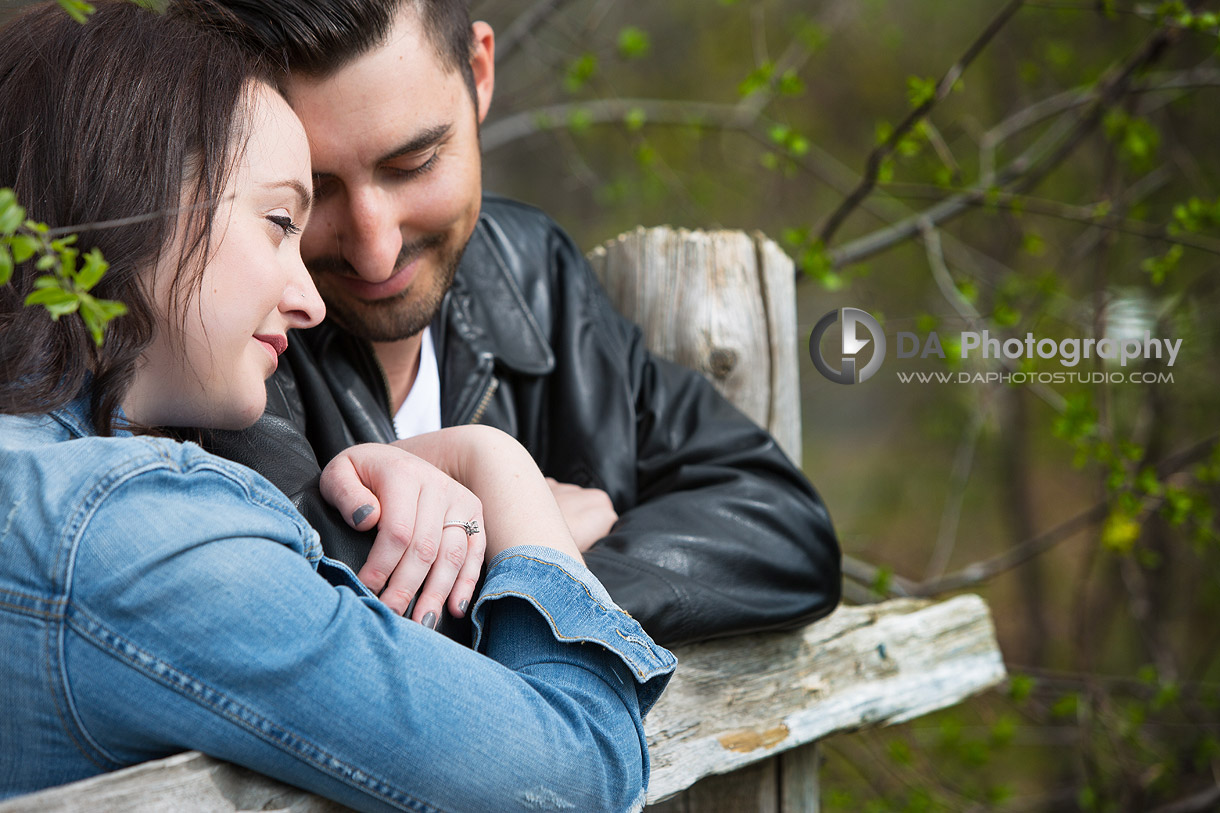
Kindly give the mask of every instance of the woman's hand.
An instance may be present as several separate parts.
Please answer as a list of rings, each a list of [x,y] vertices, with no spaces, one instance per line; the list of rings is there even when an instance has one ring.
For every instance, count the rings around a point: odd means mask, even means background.
[[[321,493],[357,530],[379,529],[368,559],[357,576],[392,608],[403,613],[416,593],[420,594],[411,618],[434,626],[447,599],[453,616],[465,615],[485,557],[489,559],[508,547],[527,544],[549,546],[579,560],[583,559],[550,488],[528,452],[514,438],[499,430],[480,425],[447,428],[390,444],[360,444],[342,452],[323,469]],[[441,529],[445,522],[467,522],[477,520],[480,532],[467,537],[464,529],[456,525]]]
[[[413,597],[419,594],[411,619],[435,629],[446,601],[452,616],[464,616],[469,605],[483,564],[486,540],[482,504],[472,492],[436,466],[400,448],[384,444],[361,444],[341,452],[324,469],[320,483],[322,495],[358,530],[379,529],[368,558],[356,576],[398,614],[405,613]],[[468,536],[463,527],[445,522],[477,522],[481,532]]]
[[[500,430],[488,426],[469,425],[449,428],[396,442],[392,444],[432,463],[471,490],[481,500],[487,521],[486,530],[487,559],[491,559],[506,548],[527,544],[551,547],[583,562],[583,558],[550,487],[527,450],[515,438]]]

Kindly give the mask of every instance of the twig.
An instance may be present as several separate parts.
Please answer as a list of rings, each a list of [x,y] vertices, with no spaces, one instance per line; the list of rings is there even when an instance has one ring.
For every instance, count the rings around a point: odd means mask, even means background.
[[[498,66],[507,61],[521,46],[526,40],[532,38],[534,32],[543,21],[572,0],[539,0],[515,20],[496,40],[495,64]]]
[[[517,113],[488,125],[481,131],[481,145],[484,153],[490,152],[511,142],[542,131],[568,128],[572,115],[578,112],[591,124],[623,123],[634,110],[642,112],[647,123],[654,125],[701,126],[713,125],[725,129],[745,129],[753,123],[742,119],[740,105],[731,104],[652,99],[617,98],[556,104]]]
[[[976,408],[959,442],[949,480],[949,492],[943,508],[937,540],[925,572],[925,579],[943,577],[954,550],[965,493],[982,428],[984,424],[985,404],[980,404]]]
[[[1220,255],[1220,241],[1202,236],[1186,233],[1176,235],[1170,234],[1165,226],[1146,221],[1127,218],[1111,214],[1098,216],[1096,206],[1082,206],[1010,192],[994,192],[985,200],[972,201],[973,206],[991,206],[1009,211],[1037,214],[1096,227],[1197,249],[1208,253]],[[886,186],[889,192],[900,198],[944,198],[944,189],[923,184],[894,184]]]
[[[1107,499],[1052,528],[1021,543],[1001,554],[972,564],[943,578],[905,585],[910,596],[931,596],[976,585],[1018,566],[1104,519],[1108,514],[1110,506]],[[1157,475],[1162,478],[1176,472],[1209,455],[1220,436],[1213,436],[1187,449],[1170,456],[1157,465]]]
[[[1198,813],[1209,810],[1215,810],[1216,805],[1220,803],[1220,785],[1214,785],[1210,788],[1199,792],[1169,804],[1156,808],[1152,813]]]
[[[881,572],[880,568],[853,557],[843,555],[841,567],[844,577],[872,588],[878,582],[878,578]],[[911,595],[910,588],[915,585],[912,581],[896,575],[891,575],[886,595],[894,597],[903,597]]]
[[[971,326],[982,320],[981,315],[963,295],[954,283],[945,262],[940,240],[940,232],[926,221],[919,224],[929,264],[934,278],[942,294],[963,320]],[[1034,382],[1029,385],[1035,394],[1057,412],[1062,413],[1066,407],[1066,402],[1062,395],[1049,386],[1040,382]],[[999,365],[1010,371],[1015,371],[1017,366],[1014,360],[1003,357],[998,360]]]
[[[1020,8],[1025,0],[1011,0],[967,49],[960,59],[950,67],[937,84],[933,95],[911,110],[903,120],[897,125],[884,142],[873,149],[867,159],[864,173],[857,187],[831,214],[818,234],[823,245],[828,245],[835,234],[851,212],[864,200],[875,186],[883,163],[896,149],[901,140],[928,114],[937,103],[950,93],[958,80],[970,64]]]
[[[1174,31],[1162,28],[1149,37],[1133,56],[1097,83],[1084,111],[1072,119],[1059,122],[1014,160],[988,184],[965,190],[887,228],[855,240],[830,252],[830,259],[834,268],[855,263],[909,239],[919,232],[924,221],[938,225],[985,201],[992,187],[1009,187],[1012,191],[1023,192],[1033,187],[1055,166],[1064,160],[1099,121],[1101,110],[1110,105],[1129,83],[1134,72],[1150,64],[1173,38]]]

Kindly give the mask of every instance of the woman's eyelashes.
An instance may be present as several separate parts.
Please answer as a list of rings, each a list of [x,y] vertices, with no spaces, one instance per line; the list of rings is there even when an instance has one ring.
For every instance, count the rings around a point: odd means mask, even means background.
[[[268,214],[266,219],[276,225],[282,231],[285,236],[295,235],[301,233],[301,227],[294,223],[289,215]]]

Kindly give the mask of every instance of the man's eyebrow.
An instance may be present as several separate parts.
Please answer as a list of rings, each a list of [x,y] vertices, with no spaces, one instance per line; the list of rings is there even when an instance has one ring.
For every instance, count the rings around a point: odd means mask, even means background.
[[[308,214],[311,208],[313,200],[312,193],[299,181],[295,179],[283,179],[285,180],[276,181],[265,184],[265,188],[270,189],[287,188],[295,192],[298,198],[299,211],[299,215],[302,219]]]
[[[421,131],[409,140],[376,159],[376,164],[381,164],[425,149],[435,144],[448,136],[452,129],[452,123],[446,123],[433,126]],[[333,177],[333,173],[319,172],[313,172],[313,179],[315,183]]]
[[[408,141],[379,158],[377,163],[383,163],[424,149],[431,146],[448,135],[452,128],[452,124],[446,123],[427,128],[416,135]]]

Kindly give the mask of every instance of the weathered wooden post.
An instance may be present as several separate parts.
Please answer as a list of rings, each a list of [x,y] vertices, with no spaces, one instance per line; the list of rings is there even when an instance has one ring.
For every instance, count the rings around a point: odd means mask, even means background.
[[[794,264],[775,243],[758,232],[726,231],[709,232],[639,227],[593,250],[589,260],[617,309],[642,327],[650,351],[705,374],[728,400],[775,436],[781,447],[800,466],[801,450]]]
[[[773,434],[784,451],[799,467],[802,461],[794,263],[777,245],[760,232],[724,231],[711,232],[639,227],[593,250],[589,261],[619,312],[641,325],[648,348],[656,354],[705,374],[728,400]],[[664,813],[756,810],[780,813],[814,813],[818,808],[818,757],[816,744],[809,744],[734,773],[706,778],[674,799],[649,808]]]

